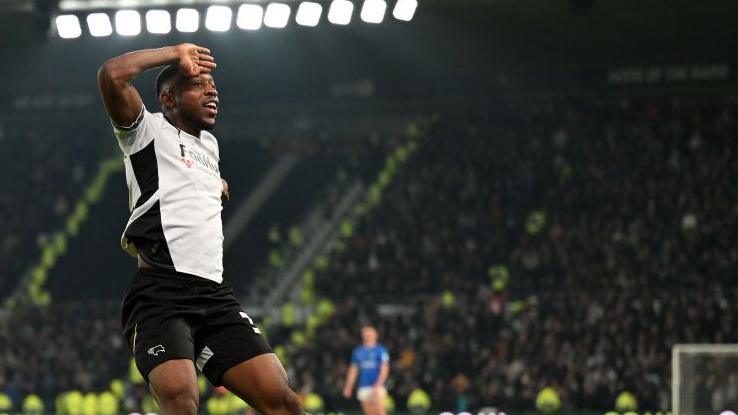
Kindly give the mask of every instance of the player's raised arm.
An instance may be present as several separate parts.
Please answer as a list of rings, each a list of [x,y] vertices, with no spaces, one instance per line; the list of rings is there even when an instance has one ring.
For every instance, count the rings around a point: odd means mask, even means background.
[[[203,73],[208,73],[217,66],[208,49],[192,44],[182,44],[180,45],[160,48],[135,51],[109,59],[100,68],[97,75],[99,89],[107,112],[111,120],[119,126],[129,126],[135,122],[142,109],[142,99],[132,83],[133,79],[149,69],[171,64],[177,64],[181,72],[187,76],[193,77]]]

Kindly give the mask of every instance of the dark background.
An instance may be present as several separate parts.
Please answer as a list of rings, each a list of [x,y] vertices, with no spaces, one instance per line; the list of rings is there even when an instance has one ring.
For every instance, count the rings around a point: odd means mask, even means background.
[[[92,38],[88,35],[69,40],[48,37],[48,17],[37,12],[0,11],[0,43],[3,53],[0,75],[6,80],[0,105],[9,105],[17,95],[42,92],[95,93],[95,71],[106,58],[131,50],[192,41],[209,46],[221,65],[216,75],[228,102],[259,103],[274,100],[316,99],[328,95],[332,84],[369,78],[376,83],[376,97],[423,97],[493,93],[499,88],[602,87],[606,71],[612,67],[676,64],[732,63],[738,41],[738,4],[729,0],[685,1],[648,0],[588,1],[551,0],[547,1],[519,0],[424,0],[420,4],[413,22],[399,22],[390,16],[380,25],[365,24],[355,15],[351,25],[340,27],[328,23],[324,17],[316,28],[299,27],[293,23],[281,30],[264,28],[252,33],[233,28],[227,33],[210,33],[203,29],[193,34],[142,35],[131,38]]]

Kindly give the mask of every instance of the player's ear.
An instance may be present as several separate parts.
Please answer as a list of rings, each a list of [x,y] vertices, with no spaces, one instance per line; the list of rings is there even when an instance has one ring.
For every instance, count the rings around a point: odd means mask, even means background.
[[[159,97],[160,105],[164,108],[168,110],[172,110],[176,108],[176,101],[173,93],[169,87],[161,92]]]

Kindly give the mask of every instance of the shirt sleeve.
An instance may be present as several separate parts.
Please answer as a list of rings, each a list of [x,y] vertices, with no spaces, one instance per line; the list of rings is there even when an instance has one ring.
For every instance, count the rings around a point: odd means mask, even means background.
[[[382,347],[381,350],[380,357],[381,363],[388,363],[390,359],[388,352],[386,348]]]
[[[358,349],[354,349],[352,352],[351,361],[352,365],[353,364],[359,365],[360,363]]]
[[[153,139],[153,134],[151,134],[151,126],[154,116],[146,110],[145,106],[142,105],[142,109],[137,118],[130,126],[120,126],[111,120],[112,127],[115,135],[118,139],[119,146],[125,155],[130,155],[135,153],[147,146]]]

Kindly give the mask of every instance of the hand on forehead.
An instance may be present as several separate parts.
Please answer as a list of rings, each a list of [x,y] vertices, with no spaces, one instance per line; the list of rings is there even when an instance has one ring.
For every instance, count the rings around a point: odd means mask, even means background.
[[[205,81],[213,81],[214,79],[211,73],[201,73],[192,77],[190,78],[192,79],[194,79],[198,78]]]

